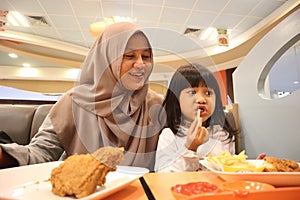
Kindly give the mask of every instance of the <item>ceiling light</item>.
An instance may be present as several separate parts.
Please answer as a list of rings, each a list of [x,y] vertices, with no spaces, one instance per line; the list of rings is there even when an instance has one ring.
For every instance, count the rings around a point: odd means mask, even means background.
[[[7,18],[8,21],[10,25],[15,26],[19,26],[19,24],[12,15],[8,15]]]
[[[66,77],[69,78],[75,79],[78,78],[81,71],[81,70],[76,68],[76,70],[74,67],[73,69],[69,69],[66,73]]]
[[[30,64],[28,63],[23,63],[23,65],[22,63],[23,67],[30,67]]]
[[[218,37],[218,42],[219,46],[228,46],[228,36],[229,30],[225,29],[211,27],[207,27],[204,31],[203,30],[199,37],[200,40],[208,40],[212,41],[217,39]]]
[[[296,84],[299,84],[299,81],[295,81],[292,83]]]
[[[218,36],[218,32],[215,30],[213,30],[213,31],[210,35],[208,39],[209,40],[211,41],[216,39]]]
[[[37,77],[38,75],[38,70],[33,68],[21,68],[19,72],[20,75],[24,77]]]
[[[95,22],[91,24],[90,23],[90,28],[89,30],[92,36],[97,36],[108,26],[114,23],[123,22],[136,22],[136,20],[135,18],[127,17],[117,16],[113,16],[109,18],[104,18],[104,20],[99,22]]]
[[[208,27],[208,28],[204,30],[200,36],[200,40],[204,40],[208,39],[215,29],[215,28],[212,27]]]
[[[18,58],[18,55],[14,53],[9,53],[9,55],[8,53],[9,57],[14,58]]]
[[[21,26],[28,27],[30,26],[27,20],[23,15],[16,11],[10,11],[7,16],[7,19],[9,23],[10,24],[14,26]]]

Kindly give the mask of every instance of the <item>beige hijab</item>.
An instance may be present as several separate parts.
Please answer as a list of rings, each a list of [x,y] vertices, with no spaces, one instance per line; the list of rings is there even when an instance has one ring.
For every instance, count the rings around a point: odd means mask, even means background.
[[[83,63],[81,75],[78,85],[68,92],[58,101],[50,112],[50,116],[55,130],[62,144],[68,155],[76,153],[91,153],[104,146],[108,146],[125,147],[124,160],[120,163],[124,165],[145,167],[152,170],[154,165],[155,155],[159,131],[161,130],[161,125],[158,118],[158,113],[162,103],[162,97],[149,89],[147,83],[140,90],[130,91],[125,89],[120,81],[120,69],[123,55],[127,43],[132,34],[139,33],[145,34],[138,27],[131,23],[124,22],[114,24],[106,28],[100,35]]]

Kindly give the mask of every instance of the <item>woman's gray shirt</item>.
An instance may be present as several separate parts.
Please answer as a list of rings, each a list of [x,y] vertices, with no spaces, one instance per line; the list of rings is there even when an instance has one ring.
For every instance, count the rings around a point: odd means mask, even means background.
[[[41,163],[59,160],[64,150],[61,144],[57,135],[54,130],[50,117],[47,115],[37,134],[33,137],[28,145],[20,145],[16,143],[6,144],[0,144],[0,147],[7,153],[13,157],[17,160],[20,166],[24,165]]]

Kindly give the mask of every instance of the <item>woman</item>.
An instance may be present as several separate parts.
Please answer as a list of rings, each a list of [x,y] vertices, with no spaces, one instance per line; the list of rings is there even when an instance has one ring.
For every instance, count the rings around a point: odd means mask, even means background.
[[[124,160],[120,163],[124,165],[146,167],[153,171],[158,134],[161,128],[158,119],[158,111],[162,102],[162,98],[148,88],[148,80],[153,67],[153,53],[147,37],[136,25],[125,22],[120,22],[107,27],[100,35],[84,61],[78,85],[64,95],[53,107],[37,134],[27,146],[12,144],[0,146],[0,166],[8,165],[8,159],[18,165],[23,165],[58,160],[63,151],[68,155],[86,153],[91,153],[104,146],[125,147]]]

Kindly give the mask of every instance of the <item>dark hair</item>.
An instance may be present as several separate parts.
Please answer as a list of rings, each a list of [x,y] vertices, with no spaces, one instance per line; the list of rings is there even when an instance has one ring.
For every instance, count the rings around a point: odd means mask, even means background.
[[[203,126],[207,127],[209,126],[220,125],[223,129],[229,133],[228,137],[229,141],[233,141],[233,136],[236,136],[237,133],[226,119],[221,99],[220,89],[217,81],[215,77],[212,72],[207,69],[207,68],[197,64],[190,64],[188,65],[182,66],[177,69],[172,78],[163,103],[163,107],[166,112],[166,118],[167,126],[172,130],[174,134],[177,134],[182,119],[182,115],[180,107],[179,98],[181,91],[187,88],[193,87],[197,87],[200,85],[205,86],[214,90],[216,97],[215,108],[214,112],[211,117],[207,119]]]

